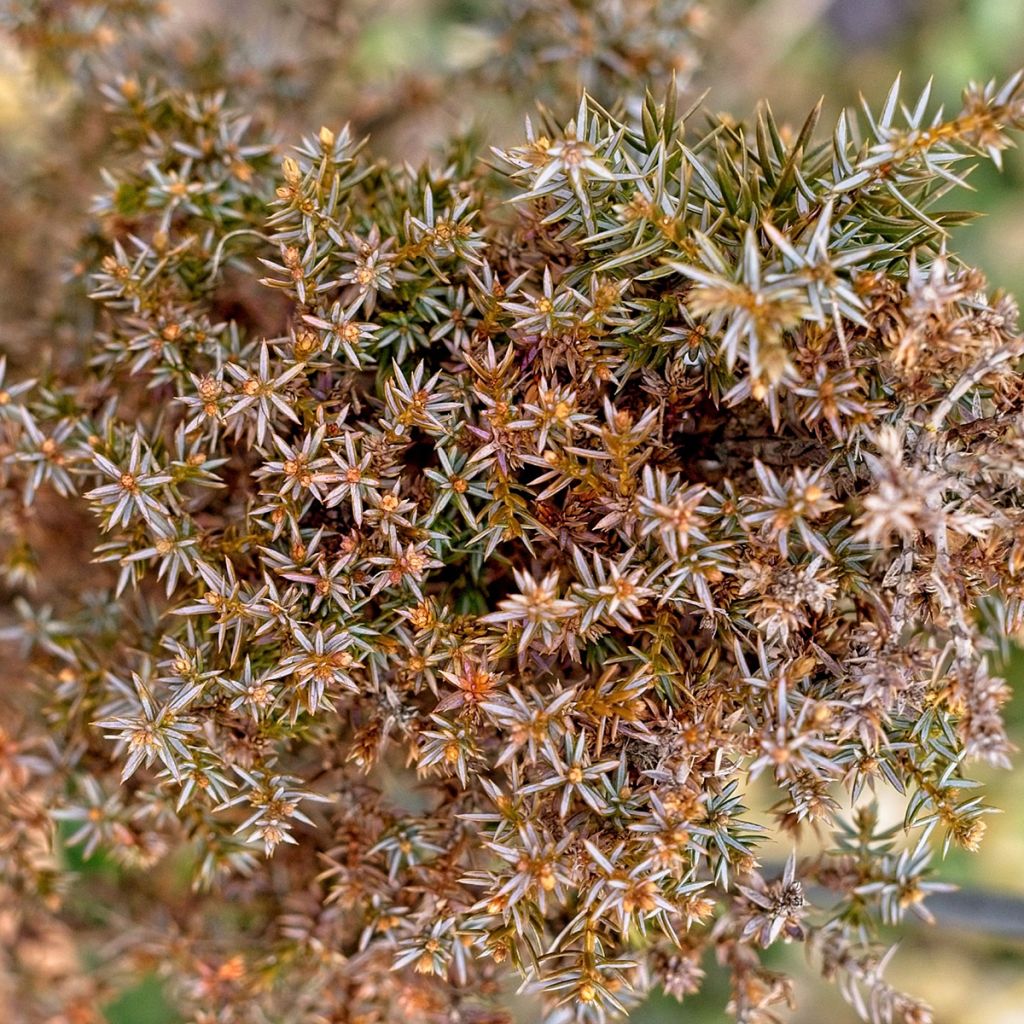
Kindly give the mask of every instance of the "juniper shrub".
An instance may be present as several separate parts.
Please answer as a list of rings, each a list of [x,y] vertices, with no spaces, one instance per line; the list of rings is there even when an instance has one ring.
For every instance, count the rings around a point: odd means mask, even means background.
[[[769,1023],[791,998],[790,981],[763,965],[761,949],[800,942],[867,1021],[928,1021],[928,1008],[886,983],[878,927],[926,912],[935,848],[978,847],[987,809],[970,782],[972,762],[1008,766],[1000,640],[1020,629],[1024,571],[1024,349],[1015,303],[948,250],[948,229],[964,217],[937,201],[962,184],[974,157],[1000,158],[1010,129],[1024,127],[1024,77],[1001,85],[971,86],[952,117],[894,87],[880,107],[817,131],[817,109],[797,131],[778,124],[765,105],[746,123],[681,106],[671,85],[633,105],[585,93],[568,121],[542,111],[516,145],[483,152],[461,137],[422,166],[384,159],[340,125],[283,148],[221,92],[126,76],[103,87],[122,146],[103,180],[82,255],[96,315],[63,359],[1,385],[0,428],[4,577],[22,622],[6,631],[25,659],[0,737],[0,900],[12,949],[74,898],[60,842],[118,863],[135,886],[168,860],[188,866],[195,892],[177,904],[158,888],[107,922],[103,972],[156,965],[179,1006],[197,1022],[505,1021],[510,977],[541,996],[549,1023],[618,1017],[658,986],[679,999],[698,990],[709,957],[728,968],[736,1020]],[[22,963],[24,1019],[70,1020],[97,995],[33,985]],[[94,565],[60,576],[52,545],[92,545]],[[885,828],[869,795],[879,789],[901,794],[906,821]],[[627,53],[615,71],[644,72]]]

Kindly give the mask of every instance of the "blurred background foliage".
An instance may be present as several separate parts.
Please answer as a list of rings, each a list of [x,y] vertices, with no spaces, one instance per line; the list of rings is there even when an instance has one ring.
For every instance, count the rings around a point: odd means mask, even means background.
[[[524,68],[522,89],[485,88],[488,63],[501,59],[502,40],[493,27],[509,12],[501,0],[171,0],[153,39],[155,49],[174,47],[169,63],[188,66],[195,81],[234,80],[257,96],[254,116],[272,120],[282,140],[347,120],[371,134],[374,151],[419,160],[439,138],[470,127],[493,145],[517,137],[536,92],[559,116],[571,116],[574,92],[556,74],[534,82]],[[689,29],[698,44],[678,53],[677,71],[694,95],[709,88],[708,107],[745,119],[761,96],[769,99],[779,121],[798,126],[819,95],[825,97],[823,124],[827,125],[862,92],[878,104],[898,72],[913,96],[934,76],[935,96],[953,106],[967,80],[1004,77],[1024,60],[1024,3],[1019,0],[719,0],[694,9]],[[88,201],[106,154],[103,126],[86,115],[96,83],[72,60],[50,67],[8,23],[0,41],[0,182],[10,195],[0,204],[0,323],[9,355],[39,344],[59,355],[61,341],[81,329],[89,305],[69,303],[67,283],[75,278],[74,247],[87,221]],[[1024,946],[961,922],[932,928],[908,926],[890,971],[890,980],[931,1002],[939,1024],[1024,1024]],[[1024,295],[1024,157],[1011,153],[1001,174],[987,165],[971,179],[979,192],[969,200],[983,217],[957,232],[953,245],[968,261],[983,268],[993,284]],[[988,772],[987,800],[1004,812],[992,818],[980,854],[949,853],[942,875],[968,889],[1024,898],[1024,788],[1019,761],[1015,775]],[[99,916],[131,911],[122,901],[135,883],[101,856],[85,862],[68,849],[69,864],[80,873],[70,903],[83,931]],[[854,1022],[854,1011],[798,961],[799,951],[788,947],[775,955],[798,978],[796,1024]],[[642,1024],[682,1021],[700,1024],[726,1020],[727,979],[710,964],[702,994],[680,1004],[653,999],[635,1019]],[[110,1024],[175,1024],[154,975],[126,979],[105,1010]],[[120,70],[119,27],[100,19],[89,25],[100,51],[95,78]],[[1007,717],[1018,745],[1024,745],[1024,657],[1015,655],[1009,672],[1019,691]],[[145,884],[188,902],[181,864],[161,865]],[[72,166],[56,140],[73,129],[80,157]],[[61,215],[34,216],[33,197]],[[66,953],[52,948],[23,954],[59,959]],[[902,811],[895,798],[886,810],[895,823]],[[580,0],[574,5],[585,20],[590,4]]]

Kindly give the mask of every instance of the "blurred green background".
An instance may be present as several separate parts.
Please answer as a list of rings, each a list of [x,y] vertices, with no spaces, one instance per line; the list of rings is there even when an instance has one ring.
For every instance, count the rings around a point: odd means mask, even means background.
[[[897,72],[903,73],[906,97],[914,97],[932,76],[936,99],[954,108],[961,89],[970,79],[1002,78],[1024,62],[1024,0],[726,0],[708,3],[703,68],[695,75],[695,87],[710,88],[709,107],[745,118],[759,97],[769,98],[779,120],[799,123],[820,95],[825,95],[825,126],[862,91],[878,107]],[[298,103],[281,136],[346,121],[350,105],[383,92],[414,73],[436,74],[487,59],[486,16],[494,10],[492,0],[353,0],[351,40],[326,40],[318,59],[342,62],[345,70],[310,103]],[[934,1005],[937,1024],[1024,1024],[1024,946],[965,928],[909,926],[888,974],[891,980]],[[984,214],[977,222],[958,231],[953,247],[986,271],[992,284],[1024,295],[1024,156],[1012,151],[1001,174],[985,164],[971,179],[978,193],[956,199]],[[942,876],[967,888],[1024,897],[1024,762],[1012,773],[983,772],[988,801],[1003,812],[988,819],[989,830],[979,854],[950,853],[942,866]],[[242,37],[240,45],[266,61],[291,59],[293,8],[270,0],[226,0],[212,5],[180,0],[168,8],[177,30],[212,20]],[[0,64],[0,137],[19,132],[19,150],[31,152],[40,111],[60,107],[60,90],[39,92],[9,52]],[[855,1022],[854,1012],[802,962],[801,949],[788,947],[772,953],[770,963],[792,972],[797,980],[796,1024]],[[372,145],[412,157],[430,150],[431,141],[461,126],[462,112],[440,103],[418,110],[403,123],[384,125]],[[654,998],[633,1018],[642,1024],[726,1022],[727,978],[708,963],[708,980],[702,993],[680,1004]],[[105,1010],[110,1024],[172,1024],[177,1021],[152,977],[128,986]],[[530,100],[525,94],[483,98],[476,112],[494,142],[517,137]],[[111,893],[110,864],[77,862],[82,883],[75,898],[87,915],[89,901]],[[1019,695],[1007,711],[1015,741],[1024,746],[1024,697]],[[1019,687],[1024,686],[1024,659],[1016,657],[1008,670]],[[892,796],[886,808],[893,821],[902,816],[900,802]],[[361,83],[359,96],[352,93],[353,78]]]

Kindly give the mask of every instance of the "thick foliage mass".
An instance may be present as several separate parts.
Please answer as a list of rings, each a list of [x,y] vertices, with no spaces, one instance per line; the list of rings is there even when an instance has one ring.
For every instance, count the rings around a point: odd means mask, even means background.
[[[195,1021],[503,1020],[510,974],[542,997],[546,1021],[596,1021],[628,1011],[655,985],[680,998],[699,989],[705,954],[728,967],[737,1021],[774,1022],[790,983],[763,965],[758,951],[780,941],[804,942],[866,1020],[927,1022],[927,1008],[884,982],[876,928],[924,910],[934,845],[977,847],[987,811],[965,772],[971,759],[1007,765],[999,638],[1018,629],[1024,555],[1024,348],[1014,303],[946,250],[946,228],[964,218],[937,201],[962,182],[970,156],[1000,157],[1007,128],[1024,126],[1024,92],[1019,75],[1003,86],[971,87],[953,118],[892,91],[879,112],[841,119],[830,138],[779,127],[765,106],[749,125],[676,108],[675,91],[621,116],[586,95],[567,125],[543,117],[517,146],[480,156],[462,141],[418,169],[373,158],[346,131],[323,128],[284,157],[218,94],[194,94],[128,78],[106,88],[131,152],[107,177],[84,256],[102,316],[73,373],[41,367],[36,380],[0,383],[0,457],[7,580],[24,621],[13,630],[38,684],[0,746],[3,895],[30,929],[34,905],[60,902],[49,821],[73,844],[143,870],[176,853],[198,889],[187,915],[138,909],[131,924]],[[53,607],[28,599],[38,565],[51,574],[54,509],[74,541],[94,519],[96,566],[71,572]],[[866,794],[883,787],[905,796],[904,825],[886,829]],[[229,902],[248,909],[225,923]]]

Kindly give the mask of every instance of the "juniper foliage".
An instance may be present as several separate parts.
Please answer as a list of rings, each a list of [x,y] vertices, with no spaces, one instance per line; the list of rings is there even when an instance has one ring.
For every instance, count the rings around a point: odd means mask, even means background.
[[[135,877],[177,856],[196,887],[184,913],[156,899],[123,922],[137,943],[112,942],[99,976],[157,963],[194,1022],[505,1021],[509,977],[542,997],[546,1022],[601,1021],[629,1012],[656,985],[680,999],[698,990],[708,956],[730,971],[732,1016],[748,1024],[774,1021],[791,998],[790,980],[763,965],[761,949],[799,941],[866,1021],[930,1021],[928,1008],[886,983],[879,927],[926,911],[935,848],[978,847],[987,809],[969,776],[972,761],[1008,766],[1000,640],[1020,630],[1024,556],[1024,347],[1015,304],[947,250],[948,229],[966,218],[940,202],[982,157],[999,161],[1011,129],[1024,127],[1024,75],[1002,84],[969,87],[952,117],[895,85],[883,103],[820,132],[817,110],[791,132],[763,105],[746,124],[684,105],[671,85],[631,106],[584,95],[568,121],[542,111],[517,144],[482,154],[465,138],[420,167],[386,160],[340,126],[282,148],[223,94],[125,76],[103,90],[126,148],[105,176],[83,252],[98,318],[65,362],[0,385],[3,574],[22,621],[7,631],[30,669],[0,736],[2,903],[22,940],[70,896],[53,826],[87,857],[102,851]],[[95,524],[95,564],[53,592],[53,537]],[[69,1019],[99,994],[36,989],[23,971],[25,1019]],[[886,828],[869,796],[878,789],[903,795],[906,821]],[[775,875],[762,866],[781,845],[793,855]]]

